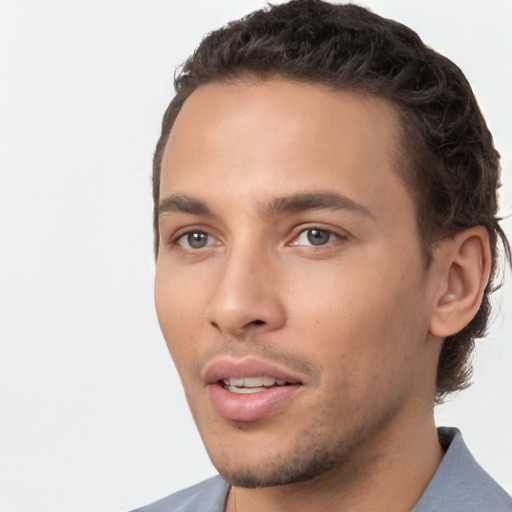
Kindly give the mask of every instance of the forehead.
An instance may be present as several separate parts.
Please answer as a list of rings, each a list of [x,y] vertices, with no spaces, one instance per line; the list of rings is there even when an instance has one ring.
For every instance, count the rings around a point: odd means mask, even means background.
[[[215,201],[215,194],[227,195],[235,189],[241,201],[249,201],[259,195],[279,195],[337,187],[339,192],[364,205],[371,197],[378,202],[386,200],[396,189],[405,186],[394,170],[399,145],[400,125],[394,107],[385,100],[350,91],[340,91],[321,85],[290,82],[282,78],[264,81],[237,80],[231,83],[214,83],[202,86],[189,97],[178,115],[169,137],[162,162],[160,198],[178,192],[200,191],[204,195],[208,190],[210,200]]]

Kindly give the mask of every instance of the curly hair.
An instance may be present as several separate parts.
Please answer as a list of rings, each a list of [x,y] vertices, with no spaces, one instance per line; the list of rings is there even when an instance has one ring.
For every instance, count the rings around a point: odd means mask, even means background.
[[[470,356],[476,339],[485,335],[490,313],[489,298],[497,271],[498,241],[501,241],[506,258],[511,261],[510,245],[499,224],[497,196],[500,173],[499,154],[466,77],[453,62],[426,46],[413,30],[393,20],[384,18],[364,8],[352,4],[336,5],[320,0],[293,0],[287,3],[264,8],[207,35],[175,76],[175,95],[164,116],[161,135],[156,148],[153,165],[153,184],[155,252],[158,252],[158,207],[161,163],[166,143],[176,117],[187,98],[201,85],[249,76],[265,79],[280,76],[290,80],[323,84],[338,90],[350,90],[383,98],[392,103],[398,112],[402,127],[400,155],[394,165],[415,199],[418,227],[422,242],[426,269],[430,263],[433,246],[436,242],[472,226],[485,226],[489,236],[492,259],[492,271],[480,308],[473,320],[461,331],[445,339],[438,364],[436,401],[441,402],[447,394],[468,387],[471,374]]]

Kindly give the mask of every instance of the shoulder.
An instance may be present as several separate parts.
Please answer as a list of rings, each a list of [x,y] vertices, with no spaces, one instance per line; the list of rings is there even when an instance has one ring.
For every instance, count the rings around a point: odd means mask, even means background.
[[[227,496],[229,489],[229,484],[223,480],[220,476],[216,476],[205,481],[166,497],[154,503],[132,511],[133,512],[195,512],[199,511],[204,512],[224,512]]]
[[[512,498],[482,468],[472,456],[463,440],[461,433],[456,429],[443,427],[438,430],[440,441],[446,451],[445,456],[435,475],[415,508],[412,512],[483,512],[512,512]]]

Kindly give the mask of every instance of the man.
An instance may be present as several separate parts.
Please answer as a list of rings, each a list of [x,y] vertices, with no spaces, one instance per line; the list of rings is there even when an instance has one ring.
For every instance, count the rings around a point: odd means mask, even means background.
[[[298,0],[256,12],[207,36],[176,78],[177,93],[166,113],[154,160],[155,246],[157,259],[155,295],[159,321],[203,441],[220,476],[140,509],[146,512],[171,511],[246,512],[268,510],[435,511],[512,511],[512,499],[476,464],[456,429],[435,429],[432,408],[448,394],[467,387],[470,354],[475,339],[485,334],[500,240],[510,260],[510,248],[496,217],[500,159],[466,78],[453,63],[426,47],[412,30],[353,5],[333,5],[317,0]]]

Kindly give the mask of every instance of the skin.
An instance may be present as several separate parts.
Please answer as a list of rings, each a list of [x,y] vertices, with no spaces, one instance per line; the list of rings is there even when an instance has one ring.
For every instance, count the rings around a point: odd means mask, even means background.
[[[425,269],[411,195],[393,167],[400,129],[392,106],[382,99],[275,79],[263,82],[243,80],[228,84],[213,83],[197,89],[185,103],[170,134],[162,164],[161,193],[160,242],[156,271],[155,299],[159,323],[182,380],[189,405],[212,461],[224,478],[233,484],[226,510],[246,510],[379,510],[410,511],[427,486],[442,457],[433,420],[436,369],[442,338],[452,327],[431,329],[448,282],[451,245],[434,253],[432,265]],[[223,418],[212,405],[203,377],[208,364],[222,357],[240,358],[248,356],[268,361],[301,377],[301,391],[281,409],[257,421],[234,421]],[[327,192],[349,199],[345,207],[269,208],[276,197]],[[187,212],[167,200],[175,195],[193,197],[209,210]],[[320,229],[326,243],[311,245],[312,228]],[[206,246],[193,248],[190,233],[199,233]]]

